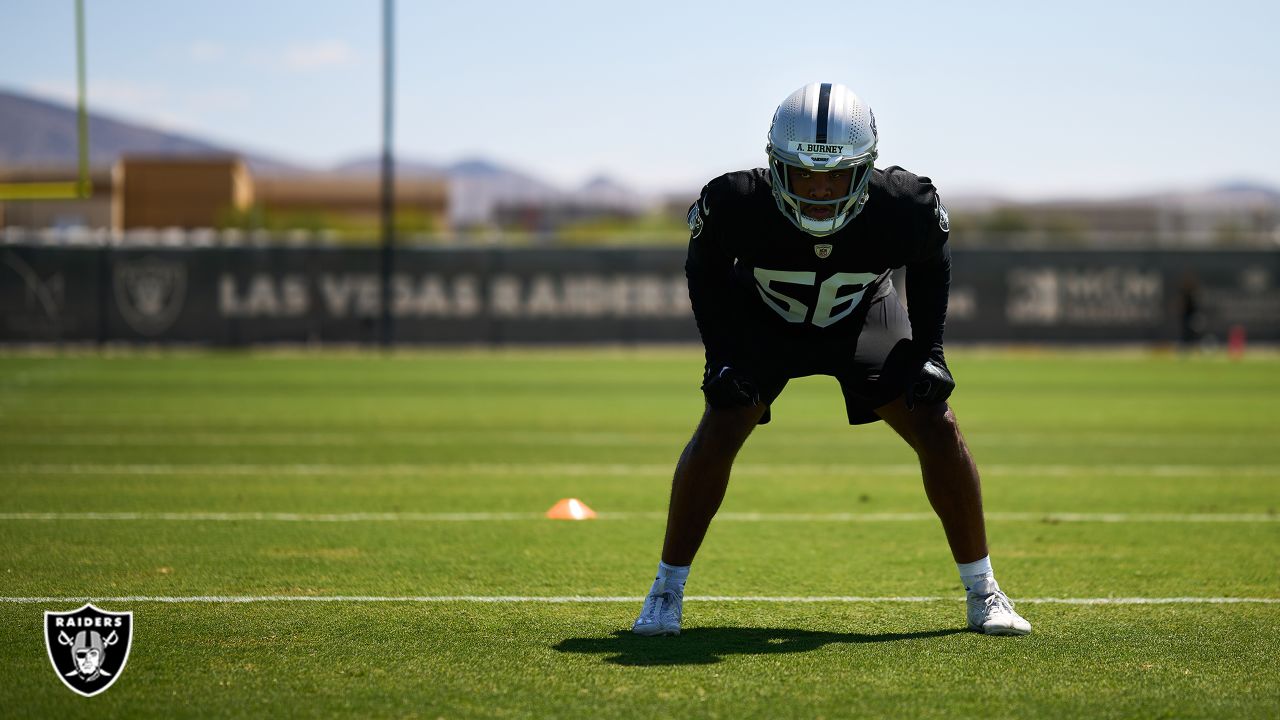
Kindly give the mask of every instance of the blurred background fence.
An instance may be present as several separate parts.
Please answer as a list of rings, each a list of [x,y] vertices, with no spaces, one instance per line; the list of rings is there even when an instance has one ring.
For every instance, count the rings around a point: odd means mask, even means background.
[[[375,343],[379,339],[382,295],[378,249],[369,247],[236,243],[216,234],[155,236],[145,243],[52,240],[9,236],[0,247],[0,342],[106,342],[187,343],[232,346],[260,343]],[[1212,344],[1242,339],[1280,342],[1280,254],[1273,250],[1023,250],[958,248],[954,253],[954,274],[947,331],[949,340],[976,342],[1118,342]],[[683,274],[684,251],[679,248],[486,248],[404,248],[397,250],[390,291],[394,342],[415,344],[600,343],[697,341]]]

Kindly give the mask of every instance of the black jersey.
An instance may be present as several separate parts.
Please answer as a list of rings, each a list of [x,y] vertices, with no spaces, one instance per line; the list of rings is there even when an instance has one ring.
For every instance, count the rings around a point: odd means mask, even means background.
[[[889,272],[903,266],[907,271],[907,296],[914,346],[940,361],[950,273],[947,214],[930,180],[896,167],[872,171],[868,200],[860,213],[839,231],[825,237],[815,237],[794,226],[778,209],[767,169],[728,173],[709,182],[688,215],[691,236],[686,269],[694,312],[711,367],[750,365],[749,357],[760,344],[790,340],[856,338],[871,300],[890,291]]]

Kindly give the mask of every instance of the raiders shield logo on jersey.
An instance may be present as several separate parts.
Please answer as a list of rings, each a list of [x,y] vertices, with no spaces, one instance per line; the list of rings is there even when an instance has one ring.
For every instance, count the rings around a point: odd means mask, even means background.
[[[687,222],[691,235],[691,239],[696,239],[700,234],[703,228],[704,222],[700,210],[699,204],[695,202],[689,211],[687,218]]]
[[[829,257],[833,249],[833,245],[829,244],[814,244],[814,251],[818,258],[823,259]]]
[[[56,674],[69,689],[85,697],[91,697],[104,691],[116,681],[126,664],[131,647],[132,625],[132,612],[116,613],[102,610],[89,603],[72,612],[58,612],[46,611],[44,628],[47,652]]]
[[[938,220],[939,227],[942,232],[949,232],[950,228],[949,223],[949,215],[946,208],[943,204],[940,198],[936,198],[936,203],[935,214]]]

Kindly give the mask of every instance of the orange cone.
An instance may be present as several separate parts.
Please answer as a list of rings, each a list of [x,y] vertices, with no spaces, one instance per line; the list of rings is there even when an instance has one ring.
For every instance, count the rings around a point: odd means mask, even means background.
[[[576,498],[566,498],[559,501],[546,512],[546,517],[551,519],[570,520],[596,519],[596,512]]]

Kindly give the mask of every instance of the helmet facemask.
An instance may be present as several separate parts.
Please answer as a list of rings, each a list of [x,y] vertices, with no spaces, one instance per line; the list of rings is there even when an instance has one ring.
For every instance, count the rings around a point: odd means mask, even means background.
[[[869,196],[868,187],[877,153],[878,138],[873,113],[846,86],[828,83],[812,83],[794,92],[777,107],[769,132],[767,148],[773,193],[779,210],[799,229],[811,235],[822,237],[839,231],[861,211]],[[850,185],[835,199],[812,199],[795,193],[789,178],[788,167],[807,172],[849,171]],[[801,209],[807,206],[831,206],[832,217],[820,219],[808,216]]]
[[[841,163],[829,169],[824,165],[818,165],[812,157],[801,156],[812,164],[787,162],[779,158],[770,150],[770,169],[775,200],[779,210],[798,228],[812,235],[820,237],[829,235],[841,229],[860,212],[869,196],[868,189],[875,153],[854,163]],[[837,170],[848,170],[851,181],[844,194],[834,199],[824,200],[811,199],[795,193],[791,187],[788,166],[810,172],[831,172]],[[833,215],[825,219],[812,218],[804,213],[804,206],[832,206]],[[836,157],[831,160],[842,161],[846,158]]]

